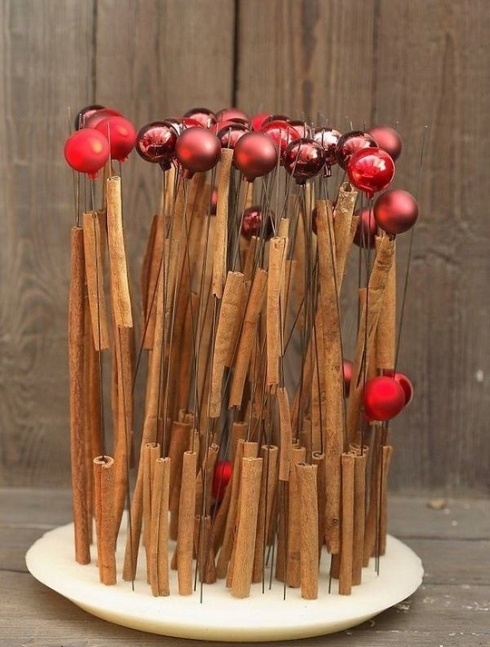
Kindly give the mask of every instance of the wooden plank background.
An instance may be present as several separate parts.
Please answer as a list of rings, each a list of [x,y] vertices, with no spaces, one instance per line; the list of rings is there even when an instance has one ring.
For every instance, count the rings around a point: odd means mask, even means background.
[[[68,132],[68,113],[95,101],[119,109],[138,125],[157,118],[176,116],[200,104],[215,110],[235,103],[250,113],[266,110],[314,120],[326,119],[341,131],[376,123],[396,124],[406,142],[394,185],[416,193],[422,211],[415,233],[400,365],[414,380],[417,398],[395,424],[396,453],[392,484],[397,491],[489,492],[490,342],[488,278],[490,274],[490,229],[486,156],[490,146],[489,101],[490,14],[486,0],[240,0],[0,0],[0,485],[52,488],[69,483],[67,410],[66,307],[68,272],[68,235],[74,213],[71,175],[62,158],[62,144]],[[124,168],[126,225],[131,242],[131,268],[138,268],[158,177],[133,158]],[[401,259],[407,258],[408,239],[400,237]]]

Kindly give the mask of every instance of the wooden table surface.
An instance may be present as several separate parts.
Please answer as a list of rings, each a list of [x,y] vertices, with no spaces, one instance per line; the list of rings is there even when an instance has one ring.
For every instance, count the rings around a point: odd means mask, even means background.
[[[423,585],[412,597],[360,626],[335,635],[292,641],[288,645],[306,646],[379,647],[488,647],[490,641],[490,501],[481,499],[436,500],[429,497],[393,497],[390,506],[390,531],[415,550],[424,562],[425,574]],[[38,582],[27,572],[24,556],[31,544],[49,529],[70,522],[70,493],[62,490],[0,489],[0,647],[152,647],[156,646],[191,647],[200,642],[152,635],[116,626],[91,616]],[[209,646],[229,644],[208,642]]]

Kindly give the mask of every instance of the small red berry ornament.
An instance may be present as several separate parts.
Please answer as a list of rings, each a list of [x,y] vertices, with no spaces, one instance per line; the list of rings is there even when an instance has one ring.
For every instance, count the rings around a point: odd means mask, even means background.
[[[335,151],[335,155],[337,162],[342,169],[347,170],[347,165],[353,154],[361,149],[368,148],[374,148],[378,146],[375,140],[369,133],[361,131],[351,131],[342,135],[338,140]]]
[[[207,128],[211,128],[217,121],[216,115],[210,110],[206,108],[193,108],[185,113],[182,118],[191,118],[197,122],[201,126]]]
[[[320,144],[325,151],[325,156],[326,172],[327,176],[331,176],[331,167],[337,163],[336,151],[339,140],[341,137],[341,133],[336,130],[328,128],[320,128],[315,131],[313,137],[316,142]]]
[[[212,484],[212,496],[217,502],[221,502],[224,496],[228,484],[231,478],[232,472],[232,465],[230,461],[226,460],[222,460],[217,462],[215,467]]]
[[[177,140],[175,148],[176,157],[186,172],[186,176],[190,177],[196,172],[203,172],[208,171],[214,167],[219,160],[221,153],[221,147],[219,139],[207,129],[200,127],[192,127],[183,131]]]
[[[377,232],[377,224],[373,212],[373,208],[367,207],[356,212],[355,215],[359,218],[353,241],[358,247],[365,249],[372,249],[375,247],[375,243]]]
[[[103,120],[109,117],[114,116],[123,116],[120,112],[113,109],[108,108],[104,108],[95,111],[89,115],[86,116],[84,120],[84,127],[89,128],[94,128]]]
[[[283,156],[283,164],[286,171],[292,175],[298,184],[305,184],[307,180],[311,179],[320,173],[324,166],[325,162],[325,152],[322,146],[312,139],[302,138],[290,143],[285,150]]]
[[[243,174],[246,180],[251,182],[256,178],[266,175],[274,169],[277,164],[278,158],[277,148],[271,138],[261,132],[250,132],[243,135],[235,144],[233,159],[236,166]]]
[[[243,213],[241,229],[241,234],[246,240],[250,240],[254,236],[260,236],[264,239],[268,240],[272,236],[273,230],[272,222],[275,216],[273,212],[269,210],[266,211],[259,206],[250,206]]]
[[[390,184],[395,174],[395,165],[393,160],[390,155],[380,148],[365,148],[359,150],[352,155],[347,165],[347,171],[350,182],[357,188],[365,192],[368,198],[372,198],[376,192],[382,191]]]
[[[390,154],[390,155],[396,162],[402,151],[402,141],[398,132],[389,126],[379,125],[369,128],[367,132],[373,137],[377,143],[378,147],[383,149]]]
[[[85,173],[92,179],[96,178],[99,171],[109,159],[110,149],[108,140],[103,134],[91,128],[83,128],[70,135],[66,141],[64,147],[64,155],[67,162],[75,171]]]
[[[282,158],[288,145],[292,142],[298,140],[300,136],[296,129],[288,122],[283,119],[274,119],[270,121],[266,120],[262,126],[260,131],[270,137],[278,149],[280,158]]]
[[[136,131],[132,123],[124,117],[120,116],[112,116],[104,119],[98,123],[95,129],[107,137],[110,145],[110,154],[111,158],[121,162],[126,161],[129,154],[134,148],[136,139]]]
[[[405,405],[405,393],[400,383],[392,377],[386,376],[380,376],[369,379],[366,383],[364,389],[364,411],[367,418],[372,421],[386,421],[391,419],[398,415]]]
[[[244,134],[250,131],[249,127],[244,124],[233,122],[228,122],[221,128],[217,134],[217,136],[220,141],[222,147],[227,148],[234,149],[237,142]]]
[[[391,377],[400,384],[404,392],[405,396],[405,407],[412,401],[414,392],[413,384],[412,383],[408,376],[401,372],[390,370],[385,370],[383,374]]]
[[[137,153],[147,162],[160,164],[163,170],[169,169],[175,156],[175,148],[178,135],[173,125],[170,121],[154,121],[143,126],[137,133],[135,148]]]
[[[413,195],[406,191],[399,189],[394,189],[387,191],[378,197],[374,205],[374,217],[378,225],[387,233],[391,235],[401,234],[410,229],[416,223],[418,216],[418,205]]]

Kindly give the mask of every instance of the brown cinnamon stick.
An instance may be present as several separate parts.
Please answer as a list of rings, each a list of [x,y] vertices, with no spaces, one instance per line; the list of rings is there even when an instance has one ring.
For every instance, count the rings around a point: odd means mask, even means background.
[[[318,595],[318,580],[319,576],[318,547],[319,538],[318,527],[317,486],[317,466],[299,463],[295,465],[298,480],[300,507],[301,529],[300,558],[300,578],[301,596],[305,599],[316,599]]]
[[[354,523],[354,480],[355,458],[352,453],[344,453],[341,458],[342,470],[342,516],[341,539],[339,586],[338,590],[340,595],[350,595],[352,588],[353,541]]]
[[[280,381],[280,367],[279,363],[283,353],[282,341],[283,319],[283,313],[281,307],[280,295],[284,278],[285,257],[287,244],[287,238],[283,238],[275,237],[270,240],[269,255],[269,275],[267,289],[267,386],[273,386],[278,385]]]
[[[151,520],[149,549],[148,553],[149,559],[149,571],[151,588],[153,596],[166,596],[170,594],[169,576],[168,549],[169,530],[168,526],[169,512],[170,458],[156,458],[154,466],[153,473],[151,508]]]
[[[262,475],[259,502],[254,560],[252,582],[260,582],[264,576],[264,570],[265,554],[268,538],[271,533],[273,514],[275,506],[278,476],[278,447],[273,445],[261,446],[260,456],[263,461]]]
[[[117,580],[116,573],[115,546],[116,538],[113,513],[113,488],[114,484],[113,477],[113,458],[105,456],[101,456],[94,459],[93,463],[94,469],[95,497],[95,517],[96,525],[98,565],[100,581],[107,585],[115,585]]]
[[[194,521],[195,513],[195,492],[197,461],[197,456],[196,452],[186,451],[183,456],[182,477],[182,484],[180,492],[179,517],[179,522],[177,544],[177,561],[178,589],[180,595],[191,595],[193,587],[192,567],[193,553]]]
[[[233,150],[224,148],[222,151],[219,174],[218,185],[218,197],[216,217],[216,226],[214,243],[213,266],[212,294],[219,299],[221,299],[225,282],[227,262],[228,216],[228,193],[231,167],[233,156]]]

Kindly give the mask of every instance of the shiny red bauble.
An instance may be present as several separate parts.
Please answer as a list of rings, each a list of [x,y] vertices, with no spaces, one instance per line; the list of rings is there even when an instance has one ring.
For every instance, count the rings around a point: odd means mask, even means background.
[[[206,108],[193,108],[185,113],[182,118],[191,118],[197,122],[201,126],[207,128],[211,128],[217,121],[216,115],[210,110]]]
[[[99,170],[105,165],[109,158],[110,152],[109,142],[105,136],[97,130],[90,128],[83,128],[70,135],[66,141],[64,147],[64,155],[67,162],[75,171],[85,173],[89,176],[90,179],[95,179]]]
[[[411,381],[408,376],[401,372],[392,370],[385,370],[384,375],[391,377],[400,384],[404,392],[405,396],[405,407],[412,401],[414,393],[413,385]]]
[[[246,240],[250,240],[254,236],[259,236],[264,239],[268,240],[273,235],[273,225],[274,213],[270,210],[265,210],[261,207],[256,205],[247,208],[243,213],[241,225],[241,234]]]
[[[175,148],[177,140],[177,133],[173,125],[170,121],[154,121],[143,126],[137,133],[135,148],[137,153],[146,161],[153,163],[158,163],[165,170],[171,167],[171,162],[175,156]]]
[[[302,120],[290,120],[290,124],[298,133],[300,138],[305,138],[309,139],[313,138],[313,130],[311,126]]]
[[[215,113],[216,118],[218,122],[222,121],[233,120],[238,119],[248,123],[249,119],[248,115],[243,111],[238,108],[234,107],[228,107],[221,110]]]
[[[236,166],[243,174],[247,181],[252,181],[256,178],[266,175],[276,167],[278,159],[278,153],[277,148],[272,139],[263,133],[254,131],[245,134],[237,141],[234,150],[233,160]]]
[[[350,360],[343,360],[343,371],[344,393],[345,397],[349,397],[351,382],[352,378],[353,364]]]
[[[75,119],[74,125],[76,130],[78,130],[85,127],[86,120],[90,118],[96,112],[105,108],[103,105],[97,104],[93,104],[83,107],[78,113]]]
[[[250,129],[247,125],[234,122],[228,122],[217,132],[217,136],[220,141],[222,147],[225,148],[234,149],[237,141],[246,133],[250,131]]]
[[[355,215],[359,218],[353,241],[356,245],[364,249],[372,249],[375,247],[375,243],[378,227],[373,212],[373,208],[366,207],[356,212]]]
[[[325,152],[322,146],[311,139],[303,138],[290,143],[285,150],[283,156],[283,164],[286,171],[292,175],[298,184],[305,184],[307,180],[311,179],[320,173],[324,166],[325,162]]]
[[[107,108],[103,108],[95,111],[89,115],[86,115],[84,121],[84,127],[90,128],[94,128],[103,120],[109,117],[114,116],[123,116],[120,112],[113,109]]]
[[[219,139],[207,129],[200,127],[192,127],[183,131],[177,140],[175,148],[176,157],[188,175],[197,172],[205,172],[210,170],[218,163],[221,153],[221,145]]]
[[[326,165],[329,167],[337,163],[336,151],[339,140],[342,136],[340,132],[334,129],[321,127],[316,129],[313,138],[324,148]]]
[[[282,158],[287,147],[291,142],[298,140],[300,136],[294,127],[286,121],[282,119],[274,119],[270,121],[266,120],[259,131],[270,137],[275,144],[279,151],[279,156]]]
[[[374,205],[374,217],[378,225],[387,233],[391,235],[399,234],[408,230],[414,225],[418,218],[418,205],[413,195],[406,191],[399,189],[393,189],[387,191],[378,197]]]
[[[382,191],[390,184],[395,174],[395,165],[393,160],[390,155],[380,148],[363,148],[354,153],[347,164],[347,171],[349,179],[352,185],[366,193],[368,198],[372,198],[376,192]]]
[[[378,147],[389,153],[392,158],[396,161],[402,152],[402,141],[398,132],[389,126],[380,125],[369,128],[367,132],[372,135],[377,143]]]
[[[372,421],[386,421],[391,419],[398,415],[405,405],[405,393],[401,385],[393,377],[385,376],[380,376],[369,379],[364,386],[364,411],[366,418]]]
[[[110,147],[110,154],[111,158],[121,162],[125,161],[135,145],[136,137],[136,131],[132,123],[124,117],[120,116],[112,116],[104,119],[98,123],[95,129],[105,135],[109,141]]]
[[[271,117],[271,113],[266,112],[260,113],[253,115],[250,119],[250,123],[251,129],[255,131],[259,131],[263,125],[266,120]]]
[[[361,131],[351,131],[342,135],[338,140],[335,151],[335,155],[337,162],[342,169],[347,170],[347,165],[353,154],[361,149],[368,148],[374,148],[378,146],[375,140],[369,133]]]
[[[221,502],[224,496],[228,484],[232,475],[232,463],[227,460],[222,460],[216,462],[212,484],[212,496],[217,502]]]

